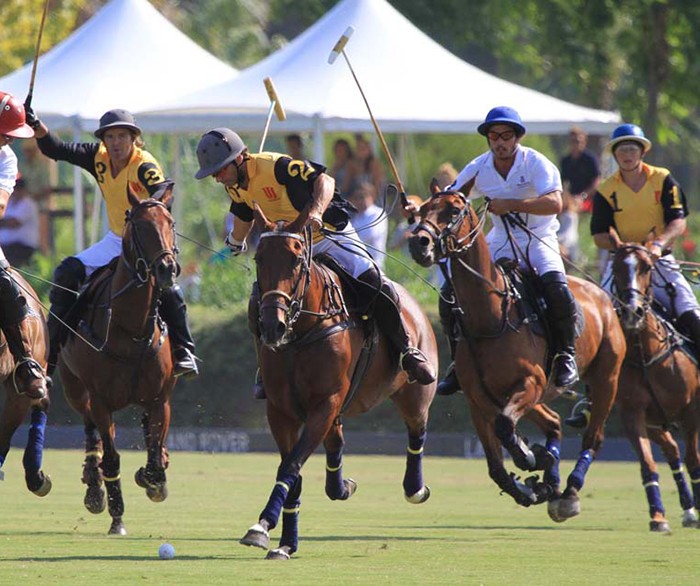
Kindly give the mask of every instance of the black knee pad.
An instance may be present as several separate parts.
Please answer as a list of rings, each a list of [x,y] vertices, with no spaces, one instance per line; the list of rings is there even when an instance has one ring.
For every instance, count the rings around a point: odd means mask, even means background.
[[[69,305],[75,301],[75,296],[74,291],[78,291],[86,279],[86,271],[85,266],[77,257],[67,257],[58,266],[54,272],[54,280],[55,284],[61,287],[52,287],[49,294],[49,298],[52,304]]]
[[[0,269],[0,320],[2,324],[13,325],[22,321],[27,314],[29,310],[26,299],[15,280],[6,269]]]

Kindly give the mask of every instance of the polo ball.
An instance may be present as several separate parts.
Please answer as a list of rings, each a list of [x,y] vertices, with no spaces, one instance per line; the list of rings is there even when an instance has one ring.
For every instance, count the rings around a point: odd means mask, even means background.
[[[175,556],[175,549],[172,545],[168,543],[163,543],[159,548],[158,552],[160,559],[167,560],[172,560]]]

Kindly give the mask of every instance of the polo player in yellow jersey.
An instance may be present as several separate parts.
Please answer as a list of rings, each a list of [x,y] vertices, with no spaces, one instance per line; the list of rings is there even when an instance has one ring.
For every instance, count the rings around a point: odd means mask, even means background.
[[[672,252],[673,243],[685,231],[688,209],[685,194],[668,169],[647,164],[643,159],[653,145],[638,125],[622,124],[614,130],[606,149],[610,149],[619,168],[613,175],[600,184],[594,197],[591,221],[591,233],[597,248],[608,250],[612,248],[608,229],[614,227],[623,242],[643,243],[653,229],[656,236],[651,248],[652,255],[657,258],[652,284],[654,298],[664,307],[675,324],[693,340],[696,349],[700,349],[700,306],[689,284],[681,272]],[[587,424],[587,410],[585,406],[580,412],[565,421],[570,425],[581,428]],[[612,287],[612,256],[610,256],[602,278],[602,287],[610,292]]]
[[[293,221],[308,205],[310,210],[308,222],[315,229],[313,254],[325,253],[332,257],[354,277],[382,293],[378,296],[375,317],[379,327],[400,352],[400,365],[410,378],[426,385],[435,380],[433,368],[421,351],[412,344],[400,312],[400,299],[391,281],[385,278],[361,241],[355,234],[346,212],[347,205],[336,190],[334,178],[327,174],[324,166],[308,160],[296,160],[284,154],[269,152],[251,154],[239,136],[229,128],[216,128],[205,133],[198,144],[197,153],[200,168],[195,177],[201,179],[210,176],[223,185],[231,200],[230,212],[235,216],[233,227],[225,241],[234,255],[244,252],[247,248],[246,239],[252,227],[254,203],[258,205],[270,221]],[[318,230],[325,226],[334,229],[332,240]],[[259,378],[255,390],[256,397],[264,397]],[[257,347],[257,324],[251,324]],[[250,302],[257,306],[255,287]],[[257,315],[257,307],[252,307],[251,315]]]
[[[51,310],[48,320],[50,338],[49,375],[55,367],[60,345],[65,334],[64,322],[76,300],[76,292],[93,272],[121,255],[122,239],[126,211],[131,208],[127,195],[129,189],[140,199],[152,198],[159,199],[173,182],[166,178],[157,160],[143,148],[142,131],[136,124],[133,115],[125,110],[117,109],[106,112],[100,119],[100,126],[94,133],[99,142],[83,143],[67,143],[49,131],[29,107],[27,112],[28,122],[35,130],[38,145],[43,154],[55,160],[63,160],[85,169],[95,178],[104,199],[108,218],[109,230],[101,240],[79,253],[63,260],[54,272],[55,285],[50,292]],[[159,313],[167,324],[173,350],[174,376],[194,377],[198,374],[194,343],[187,321],[186,306],[181,288],[177,285],[161,293]]]

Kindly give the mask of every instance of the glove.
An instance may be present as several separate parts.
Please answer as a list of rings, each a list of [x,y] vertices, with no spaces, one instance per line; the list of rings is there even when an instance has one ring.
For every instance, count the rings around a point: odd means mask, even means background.
[[[231,231],[224,240],[225,244],[231,252],[233,256],[237,256],[246,251],[247,249],[247,244],[245,240],[241,241],[236,240],[233,236],[233,231]]]
[[[25,120],[27,124],[35,131],[39,129],[41,125],[41,121],[36,115],[31,106],[27,101],[24,105],[25,113]]]

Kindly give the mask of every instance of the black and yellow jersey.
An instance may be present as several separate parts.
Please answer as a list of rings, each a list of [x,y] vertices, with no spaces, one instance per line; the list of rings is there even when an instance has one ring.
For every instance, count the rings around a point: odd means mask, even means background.
[[[672,220],[686,217],[689,213],[684,192],[667,169],[642,163],[643,170],[647,178],[642,188],[636,193],[623,181],[619,170],[600,185],[594,197],[591,221],[591,234],[607,233],[610,226],[615,228],[624,242],[643,242],[653,228],[659,235]]]
[[[61,140],[51,132],[46,137],[36,140],[43,154],[55,160],[63,160],[78,166],[89,172],[97,181],[105,202],[110,230],[117,234],[122,235],[126,211],[131,208],[127,194],[127,186],[140,199],[158,195],[164,186],[170,183],[165,177],[161,168],[156,159],[148,152],[135,146],[128,164],[116,177],[112,177],[109,158],[104,143],[68,143]]]

